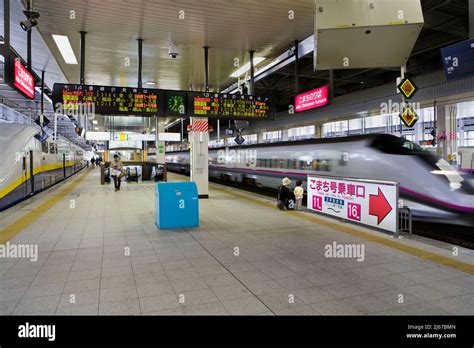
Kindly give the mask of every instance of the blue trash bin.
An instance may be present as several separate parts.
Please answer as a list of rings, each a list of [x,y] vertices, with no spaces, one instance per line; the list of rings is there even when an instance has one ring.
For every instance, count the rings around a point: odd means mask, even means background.
[[[155,195],[155,223],[159,229],[192,228],[199,227],[199,203],[197,185],[193,182],[178,182],[174,183],[157,183]]]

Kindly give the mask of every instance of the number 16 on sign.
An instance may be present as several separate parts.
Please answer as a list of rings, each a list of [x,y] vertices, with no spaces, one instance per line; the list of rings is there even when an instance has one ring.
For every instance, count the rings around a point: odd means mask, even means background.
[[[352,220],[359,221],[361,220],[361,204],[349,203],[347,207],[348,211],[348,218]]]

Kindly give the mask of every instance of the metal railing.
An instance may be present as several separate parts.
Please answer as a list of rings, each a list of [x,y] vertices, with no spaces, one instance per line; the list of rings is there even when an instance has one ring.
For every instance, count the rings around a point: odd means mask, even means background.
[[[398,233],[403,232],[408,233],[411,237],[412,233],[412,213],[409,207],[402,207],[404,208],[399,208],[399,229]]]

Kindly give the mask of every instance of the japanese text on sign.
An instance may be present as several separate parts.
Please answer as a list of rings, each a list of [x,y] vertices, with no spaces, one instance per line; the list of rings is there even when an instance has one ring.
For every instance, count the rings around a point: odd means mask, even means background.
[[[378,182],[372,181],[368,182],[360,180],[355,181],[337,178],[321,177],[308,176],[308,209],[357,222],[393,232],[397,231],[397,213],[398,187],[396,183]]]

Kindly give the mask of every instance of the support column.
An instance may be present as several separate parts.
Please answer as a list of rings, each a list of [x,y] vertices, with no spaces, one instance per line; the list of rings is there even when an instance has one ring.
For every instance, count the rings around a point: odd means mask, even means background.
[[[190,169],[191,173],[190,180],[196,183],[198,190],[199,198],[209,198],[208,179],[208,144],[209,140],[208,125],[208,119],[200,117],[193,117],[190,119],[191,125],[191,130],[188,134],[190,146]],[[204,59],[205,91],[209,92],[209,75],[208,77],[209,69],[209,57],[208,53],[209,47],[204,45]]]
[[[156,139],[155,137],[156,155],[156,163],[159,164],[165,164],[165,142],[159,140],[159,133],[163,133],[165,131],[164,122],[159,120],[158,116],[155,116],[155,133]]]
[[[315,138],[322,138],[322,124],[316,124],[315,127]]]
[[[455,166],[457,165],[458,152],[457,149],[457,106],[455,105],[445,106],[446,110],[445,112],[446,116],[446,142],[447,158],[450,163]]]
[[[435,122],[436,126],[437,146],[437,155],[447,160],[447,153],[446,130],[446,113],[445,106],[435,106],[436,110],[435,111]]]
[[[414,136],[415,134],[414,141],[414,142],[418,144],[420,141],[424,140],[424,121],[423,117],[415,124],[414,129],[415,131]]]
[[[188,133],[190,144],[191,173],[191,181],[195,182],[198,188],[199,198],[209,198],[208,179],[208,152],[209,132],[200,132],[192,131]],[[208,121],[204,118],[191,118],[191,124],[197,121]]]

